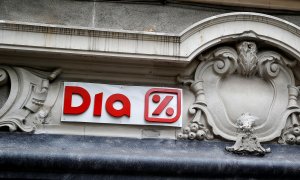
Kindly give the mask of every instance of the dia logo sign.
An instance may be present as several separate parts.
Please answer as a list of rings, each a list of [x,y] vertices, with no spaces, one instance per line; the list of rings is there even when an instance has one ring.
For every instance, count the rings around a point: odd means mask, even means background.
[[[153,88],[149,90],[148,90],[146,94],[145,101],[145,120],[152,122],[159,122],[172,123],[177,121],[181,115],[181,90],[175,89],[157,88]]]
[[[181,127],[182,125],[182,93],[181,89],[169,88],[163,88],[135,86],[125,86],[101,84],[65,82],[64,92],[63,115],[61,121],[68,122],[85,122],[100,123],[121,124],[144,125],[155,125]]]

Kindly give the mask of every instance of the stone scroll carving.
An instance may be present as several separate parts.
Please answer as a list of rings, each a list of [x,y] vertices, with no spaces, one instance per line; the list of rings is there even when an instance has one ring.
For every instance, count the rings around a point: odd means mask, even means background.
[[[217,136],[228,140],[237,141],[238,137],[236,120],[244,113],[250,113],[257,118],[255,125],[251,131],[252,135],[260,142],[271,141],[279,137],[279,142],[284,143],[300,143],[300,136],[299,117],[300,111],[297,101],[299,90],[296,86],[294,77],[291,68],[295,66],[297,62],[293,60],[286,59],[278,53],[273,51],[258,51],[256,43],[253,42],[243,41],[235,47],[220,47],[199,57],[200,62],[191,76],[178,76],[178,81],[186,85],[190,86],[191,91],[195,94],[195,102],[190,106],[189,111],[194,116],[178,135],[178,138],[189,139],[211,139]]]
[[[59,91],[60,87],[59,83],[54,82],[54,79],[60,74],[61,70],[59,69],[52,72],[45,72],[33,69],[25,68],[4,66],[0,66],[0,87],[5,85],[10,86],[10,90],[9,95],[6,101],[0,110],[0,127],[4,126],[8,127],[10,131],[14,131],[19,130],[25,132],[33,132],[36,128],[38,126],[45,122],[57,98]]]

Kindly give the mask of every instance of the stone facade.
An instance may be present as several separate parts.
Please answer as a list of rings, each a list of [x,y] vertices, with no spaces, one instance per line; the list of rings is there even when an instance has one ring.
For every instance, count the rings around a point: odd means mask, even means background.
[[[225,8],[220,10],[209,7],[172,6],[118,3],[118,7],[113,3],[74,1],[32,1],[28,0],[16,5],[17,1],[0,1],[0,126],[2,131],[23,132],[38,134],[56,134],[90,136],[144,138],[187,140],[215,140],[223,142],[235,140],[234,146],[227,146],[226,150],[240,154],[250,154],[263,155],[270,152],[270,148],[265,148],[260,143],[300,145],[300,112],[298,99],[300,78],[300,17],[292,13],[274,16],[255,12],[232,12]],[[63,83],[69,81],[145,86],[159,86],[181,88],[183,93],[182,112],[183,128],[152,126],[126,126],[122,125],[61,122],[63,98]]]

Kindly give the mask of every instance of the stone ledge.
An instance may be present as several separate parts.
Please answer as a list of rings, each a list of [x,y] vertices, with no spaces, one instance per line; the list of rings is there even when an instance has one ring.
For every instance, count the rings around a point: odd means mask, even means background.
[[[168,140],[146,139],[141,140],[137,139],[81,136],[51,135],[39,135],[15,133],[1,133],[0,142],[0,155],[1,159],[0,164],[1,169],[0,173],[0,177],[42,177],[47,175],[50,178],[72,176],[97,178],[102,177],[110,178],[131,177],[194,177],[243,177],[247,178],[252,177],[274,177],[278,178],[295,177],[300,175],[300,154],[299,147],[295,146],[287,146],[271,144],[262,145],[266,147],[271,147],[272,152],[263,157],[243,156],[234,155],[225,151],[225,146],[233,144],[213,141],[208,142],[204,141],[182,141]]]

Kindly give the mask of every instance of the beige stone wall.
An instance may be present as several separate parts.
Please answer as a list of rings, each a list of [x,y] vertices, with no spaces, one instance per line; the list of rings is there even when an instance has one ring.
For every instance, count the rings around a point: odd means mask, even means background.
[[[183,0],[186,2],[194,2],[205,3],[221,5],[235,6],[246,7],[261,8],[272,9],[285,10],[300,11],[300,1],[298,0]]]

